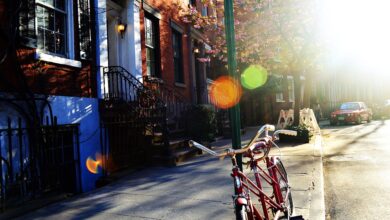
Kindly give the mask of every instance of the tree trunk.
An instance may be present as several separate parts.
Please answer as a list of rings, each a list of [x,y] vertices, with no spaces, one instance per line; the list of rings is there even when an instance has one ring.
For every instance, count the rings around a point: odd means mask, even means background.
[[[299,124],[299,118],[301,106],[301,84],[300,75],[298,71],[294,73],[293,72],[294,86],[294,94],[295,98],[294,103],[294,120],[293,124],[294,126],[298,126]]]
[[[311,73],[309,73],[305,75],[304,89],[303,102],[303,108],[310,108],[311,106],[311,98],[313,86],[312,78]]]

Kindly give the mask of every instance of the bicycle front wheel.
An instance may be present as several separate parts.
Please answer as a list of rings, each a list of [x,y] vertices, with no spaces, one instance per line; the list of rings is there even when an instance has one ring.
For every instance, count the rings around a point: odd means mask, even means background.
[[[274,159],[274,164],[276,164],[277,171],[276,171],[278,178],[280,189],[283,199],[285,199],[284,204],[287,210],[284,213],[284,219],[289,219],[290,215],[291,217],[293,213],[293,202],[290,188],[288,182],[288,178],[287,173],[284,166],[279,158]]]
[[[246,210],[246,206],[244,205],[237,205],[235,208],[236,220],[248,220],[248,214]]]

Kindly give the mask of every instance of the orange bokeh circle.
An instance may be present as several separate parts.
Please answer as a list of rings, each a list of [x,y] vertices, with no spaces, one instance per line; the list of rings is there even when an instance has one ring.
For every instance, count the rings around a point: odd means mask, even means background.
[[[211,86],[209,94],[211,99],[211,102],[216,106],[220,108],[225,109],[232,107],[237,104],[240,100],[242,94],[242,90],[240,85],[237,81],[230,77],[226,76],[222,76],[215,80]]]
[[[89,172],[94,173],[92,174],[97,174],[99,172],[98,167],[101,166],[101,161],[99,160],[95,160],[90,157],[88,157],[86,161],[86,166]]]

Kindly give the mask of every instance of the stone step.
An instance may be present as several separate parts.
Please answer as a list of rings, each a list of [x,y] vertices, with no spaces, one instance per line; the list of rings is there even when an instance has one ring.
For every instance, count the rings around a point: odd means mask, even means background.
[[[176,128],[178,129],[170,130],[169,131],[169,138],[172,139],[180,139],[181,137],[185,137],[186,135],[186,130],[184,129]]]
[[[188,147],[188,143],[189,139],[187,138],[179,138],[181,139],[176,139],[172,140],[169,142],[170,146],[170,150],[174,152]]]
[[[174,153],[174,164],[177,165],[180,163],[185,161],[195,156],[196,155],[202,154],[202,151],[196,148],[191,148],[187,147],[189,148],[179,150]]]
[[[179,163],[183,162],[194,156],[198,154],[201,154],[202,152],[196,148],[190,148],[188,144],[189,139],[187,138],[180,138],[176,139],[170,140],[169,144],[169,150],[170,154],[166,154],[168,152],[163,143],[154,144],[155,149],[153,149],[153,154],[154,154],[152,158],[153,164],[159,163],[162,164],[169,166],[175,166]]]

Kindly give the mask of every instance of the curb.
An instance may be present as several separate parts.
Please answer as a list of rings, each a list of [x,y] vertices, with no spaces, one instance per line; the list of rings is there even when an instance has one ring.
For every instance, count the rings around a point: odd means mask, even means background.
[[[323,142],[321,134],[316,134],[313,146],[313,152],[314,160],[320,160],[318,166],[313,168],[313,180],[312,178],[313,183],[312,200],[310,205],[310,209],[309,213],[310,219],[321,220],[325,220],[325,202],[324,185],[323,162]]]

